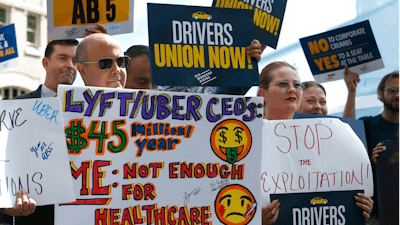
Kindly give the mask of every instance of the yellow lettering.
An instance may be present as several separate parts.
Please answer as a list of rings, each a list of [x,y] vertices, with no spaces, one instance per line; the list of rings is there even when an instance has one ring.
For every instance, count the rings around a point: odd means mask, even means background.
[[[181,45],[177,45],[178,57],[178,67],[183,67],[182,51],[182,47]]]
[[[319,47],[318,49],[318,45],[316,41],[312,41],[314,42],[309,42],[307,43],[309,47],[311,54],[312,55],[317,54],[315,53],[319,54],[320,52]]]
[[[324,69],[323,65],[322,58],[318,58],[320,59],[314,59],[314,61],[318,67],[320,71],[323,71]]]
[[[186,68],[190,68],[193,67],[193,54],[192,49],[190,45],[184,45],[182,50],[183,52],[184,58],[183,63],[184,61],[184,65]]]
[[[237,8],[242,9],[244,9],[244,4],[241,0],[239,3],[238,1]]]
[[[199,63],[200,64],[200,68],[205,68],[204,50],[204,46],[201,45],[199,50],[198,46],[193,46],[193,51],[194,63],[194,67],[197,68],[199,67]]]
[[[219,46],[215,46],[215,52],[213,46],[208,46],[209,58],[209,67],[213,69],[215,64],[215,68],[220,68],[219,53]]]
[[[155,62],[158,67],[164,67],[165,65],[165,49],[164,44],[158,45],[160,44],[154,44],[154,48]],[[161,55],[160,53],[161,51]]]
[[[320,49],[324,52],[328,51],[329,49],[329,45],[327,40],[323,38],[322,37],[319,41],[318,39],[318,45]]]
[[[253,16],[254,20],[254,24],[257,26],[259,26],[262,13],[262,11],[257,8],[256,7],[254,14],[254,18]],[[240,2],[239,3],[240,5]]]
[[[327,57],[323,57],[323,60],[325,64],[325,67],[328,69],[332,69],[333,68],[331,64],[331,62],[329,56],[325,56]]]
[[[270,15],[268,13],[264,12],[262,12],[261,19],[260,28],[263,29],[265,28],[267,21],[268,20],[269,20]]]
[[[338,68],[340,65],[339,59],[338,61],[337,59],[337,55],[335,54],[330,57],[332,62],[334,63],[333,66],[334,68]]]
[[[173,66],[173,67],[177,67],[177,59],[176,46],[174,43],[172,46],[172,50],[171,47],[168,43],[166,46],[166,59],[167,67],[171,67],[171,61]]]
[[[227,46],[222,46],[220,49],[220,57],[221,67],[225,69],[229,68],[230,66],[230,61],[229,50]]]
[[[273,16],[268,14],[269,16],[268,15],[266,30],[270,32],[271,33],[275,32],[274,31],[275,25],[276,27],[277,18],[276,18]]]
[[[229,47],[231,59],[232,61],[232,67],[235,69],[237,69],[239,63],[240,69],[245,69],[245,67],[246,59],[245,61],[246,56],[246,52],[245,54],[246,48],[244,47]]]

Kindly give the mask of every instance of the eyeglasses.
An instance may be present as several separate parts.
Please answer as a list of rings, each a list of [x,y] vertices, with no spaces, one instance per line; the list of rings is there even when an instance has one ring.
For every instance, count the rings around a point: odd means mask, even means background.
[[[292,87],[297,90],[301,90],[304,89],[304,85],[300,83],[296,83],[292,84],[288,82],[281,82],[273,84],[274,85],[284,89],[288,89],[290,86],[294,86]]]
[[[96,62],[81,62],[84,63],[98,63],[99,69],[103,71],[105,71],[111,68],[113,64],[114,59],[109,57],[105,57],[107,58],[102,58],[100,59]],[[128,66],[130,59],[128,56],[122,56],[115,59],[115,60],[119,68],[125,68]]]
[[[386,88],[384,89],[390,93],[388,94],[394,95],[398,93],[399,93],[399,89],[393,88]]]

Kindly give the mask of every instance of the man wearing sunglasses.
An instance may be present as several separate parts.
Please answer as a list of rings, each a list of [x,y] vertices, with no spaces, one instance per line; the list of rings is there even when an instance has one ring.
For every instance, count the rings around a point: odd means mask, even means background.
[[[126,67],[128,66],[130,58],[128,56],[124,56],[124,53],[117,40],[108,34],[96,33],[85,37],[79,44],[76,51],[76,56],[78,60],[77,67],[86,86],[117,88],[124,88],[126,81]]]
[[[377,199],[377,184],[376,166],[378,155],[387,149],[381,142],[389,140],[393,141],[398,140],[399,124],[399,71],[395,71],[383,77],[377,88],[378,98],[383,102],[384,106],[382,113],[376,116],[363,117],[359,119],[364,121],[365,130],[368,148],[369,157],[371,158],[374,181],[374,208],[372,211],[370,220],[366,224],[379,224],[378,218]],[[386,207],[385,211],[387,210],[395,212],[395,208]],[[397,185],[395,193],[398,193],[398,187]],[[397,216],[398,214],[398,207],[397,209]],[[384,214],[379,216],[385,216]]]

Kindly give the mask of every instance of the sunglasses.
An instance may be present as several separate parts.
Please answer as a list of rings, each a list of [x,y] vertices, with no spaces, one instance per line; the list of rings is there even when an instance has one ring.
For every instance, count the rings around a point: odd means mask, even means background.
[[[97,63],[99,67],[100,70],[105,71],[111,68],[113,64],[114,59],[109,57],[105,57],[107,58],[102,58],[100,59],[96,62],[81,62],[84,63]],[[126,68],[128,65],[130,61],[130,58],[127,56],[122,56],[115,59],[115,60],[119,68]]]

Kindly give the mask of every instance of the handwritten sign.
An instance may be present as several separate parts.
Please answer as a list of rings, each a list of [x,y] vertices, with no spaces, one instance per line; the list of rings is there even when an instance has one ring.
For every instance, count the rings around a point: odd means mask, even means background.
[[[363,193],[363,190],[355,190],[353,191],[336,191],[328,192],[306,193],[278,194],[271,194],[271,200],[279,199],[281,202],[279,209],[279,215],[276,224],[287,225],[323,224],[339,225],[350,224],[365,224],[365,219],[362,214],[362,210],[356,206],[355,196],[359,193]]]
[[[47,1],[47,8],[49,36],[49,40],[60,39],[66,39],[83,38],[84,36],[85,29],[93,28],[95,24],[99,23],[105,26],[110,35],[129,33],[133,33],[133,20],[134,0],[120,0],[116,1],[112,0],[91,0],[87,1],[81,0],[66,0],[64,1]]]
[[[285,0],[262,0],[264,1],[256,0],[213,0],[212,7],[223,8],[250,9],[254,12],[254,25],[255,38],[257,39],[262,43],[276,49],[282,25],[287,1]]]
[[[261,98],[248,98],[218,95],[203,95],[168,92],[140,91],[114,89],[59,86],[57,95],[62,97],[66,136],[70,139],[67,144],[71,162],[71,168],[77,198],[76,202],[56,206],[56,224],[110,224],[114,223],[127,224],[195,224],[226,224],[232,221],[239,224],[261,224],[261,208],[256,201],[260,196],[260,185],[252,185],[260,180],[261,149],[262,103]]]
[[[344,69],[347,64],[350,68],[350,70],[359,74],[362,74],[384,68],[383,61],[379,52],[369,21],[367,20],[362,22],[308,37],[300,39],[300,42],[315,80],[320,83],[342,79],[344,78]]]
[[[317,119],[278,120],[264,121],[263,134],[263,162],[269,162],[262,164],[262,173],[261,177],[263,197],[263,207],[270,202],[269,194],[313,192],[335,191],[348,190],[365,190],[365,193],[372,197],[373,191],[373,180],[370,162],[367,153],[363,144],[348,124],[344,123],[337,119],[333,118],[321,118]]]
[[[254,34],[251,11],[234,9],[219,9],[208,7],[180,6],[174,5],[148,4],[148,19],[152,81],[155,85],[176,86],[223,86],[238,87],[258,85],[259,81],[257,62],[255,58],[250,58],[246,53],[246,48],[254,38]]]
[[[19,62],[18,57],[18,52],[16,40],[15,29],[14,23],[0,28],[0,71],[17,66]]]
[[[15,100],[0,101],[0,207],[15,207],[17,191],[23,189],[27,194],[35,200],[37,205],[46,205],[50,204],[70,202],[75,200],[69,166],[67,148],[63,131],[63,123],[61,113],[59,100],[56,98],[47,98],[43,99],[37,99]]]

